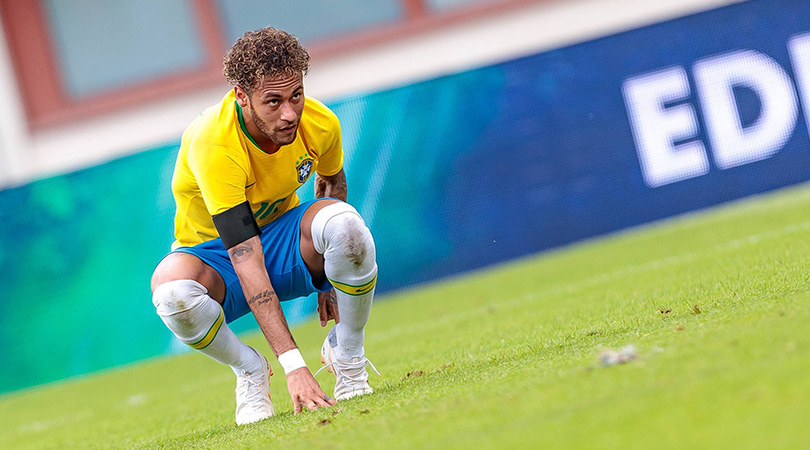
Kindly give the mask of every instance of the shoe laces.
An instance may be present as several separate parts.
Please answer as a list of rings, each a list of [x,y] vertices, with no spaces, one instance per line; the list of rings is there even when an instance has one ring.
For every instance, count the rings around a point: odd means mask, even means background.
[[[257,381],[247,372],[242,372],[239,376],[239,381],[237,384],[237,392],[242,398],[243,401],[253,402],[254,401],[263,401],[267,393],[267,389],[261,382]]]
[[[365,368],[366,364],[371,366],[371,367],[378,376],[382,376],[371,361],[367,357],[363,356],[350,362],[342,362],[343,367],[340,366],[337,360],[335,360],[323,366],[317,370],[313,377],[318,375],[323,370],[331,367],[335,369],[336,375],[347,378],[351,381],[358,382],[362,382],[366,381],[363,377],[363,372],[361,369]],[[348,365],[350,367],[344,367]]]

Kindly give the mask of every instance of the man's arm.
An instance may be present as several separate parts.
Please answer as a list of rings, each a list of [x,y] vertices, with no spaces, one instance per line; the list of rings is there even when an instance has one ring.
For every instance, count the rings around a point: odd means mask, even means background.
[[[249,306],[274,353],[278,357],[286,352],[297,348],[283,313],[277,296],[271,284],[264,262],[263,251],[258,233],[258,226],[247,203],[244,203],[214,217],[214,221],[225,245],[228,249],[229,256]],[[326,400],[325,395],[307,367],[303,366],[287,373],[287,385],[297,414],[305,407],[311,409],[334,404],[334,400]]]
[[[264,257],[259,236],[255,236],[228,249],[229,256],[241,285],[249,306],[274,353],[277,357],[287,351],[297,347],[282,311],[278,298],[272,287],[264,262]]]
[[[315,198],[331,197],[346,202],[347,198],[347,187],[345,173],[342,167],[339,172],[331,176],[323,176],[316,173],[314,184],[315,188]]]

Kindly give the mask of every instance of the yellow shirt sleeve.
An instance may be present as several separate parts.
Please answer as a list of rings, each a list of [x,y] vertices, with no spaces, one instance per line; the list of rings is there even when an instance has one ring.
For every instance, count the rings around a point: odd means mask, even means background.
[[[329,143],[321,153],[316,171],[319,174],[325,176],[332,176],[336,174],[342,169],[343,159],[342,142],[340,126],[337,117],[333,116],[334,122],[332,129],[332,134]]]
[[[188,160],[189,166],[196,178],[205,204],[208,211],[212,216],[223,212],[247,201],[246,194],[247,174],[244,168],[228,153],[228,149],[224,147],[203,147],[201,148],[193,148],[189,153]]]

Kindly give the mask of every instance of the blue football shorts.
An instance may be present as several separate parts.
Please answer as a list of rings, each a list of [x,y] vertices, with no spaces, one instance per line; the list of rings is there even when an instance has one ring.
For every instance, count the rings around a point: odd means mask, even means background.
[[[305,211],[317,200],[313,200],[301,204],[285,213],[260,229],[260,239],[262,244],[266,266],[271,283],[280,301],[286,301],[331,289],[331,285],[326,279],[321,286],[316,287],[300,253],[300,223]],[[219,273],[226,285],[226,295],[223,306],[226,322],[230,322],[251,312],[227,251],[221,240],[217,238],[191,247],[179,247],[172,252],[177,253],[188,253],[196,256]]]

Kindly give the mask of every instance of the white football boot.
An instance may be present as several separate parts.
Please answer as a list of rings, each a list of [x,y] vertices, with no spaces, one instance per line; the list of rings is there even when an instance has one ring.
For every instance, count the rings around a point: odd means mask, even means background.
[[[368,374],[366,370],[366,364],[370,365],[375,372],[380,375],[376,368],[365,356],[358,357],[347,361],[337,360],[335,348],[338,345],[334,326],[328,334],[321,349],[321,362],[326,365],[318,370],[315,375],[324,369],[332,373],[336,376],[336,382],[334,392],[335,400],[343,400],[362,395],[373,393],[373,390],[368,382]]]
[[[262,361],[262,366],[260,370],[254,373],[243,372],[237,376],[236,397],[236,421],[237,425],[243,425],[259,421],[274,416],[275,412],[269,394],[269,376],[273,374],[266,358],[257,352]]]

